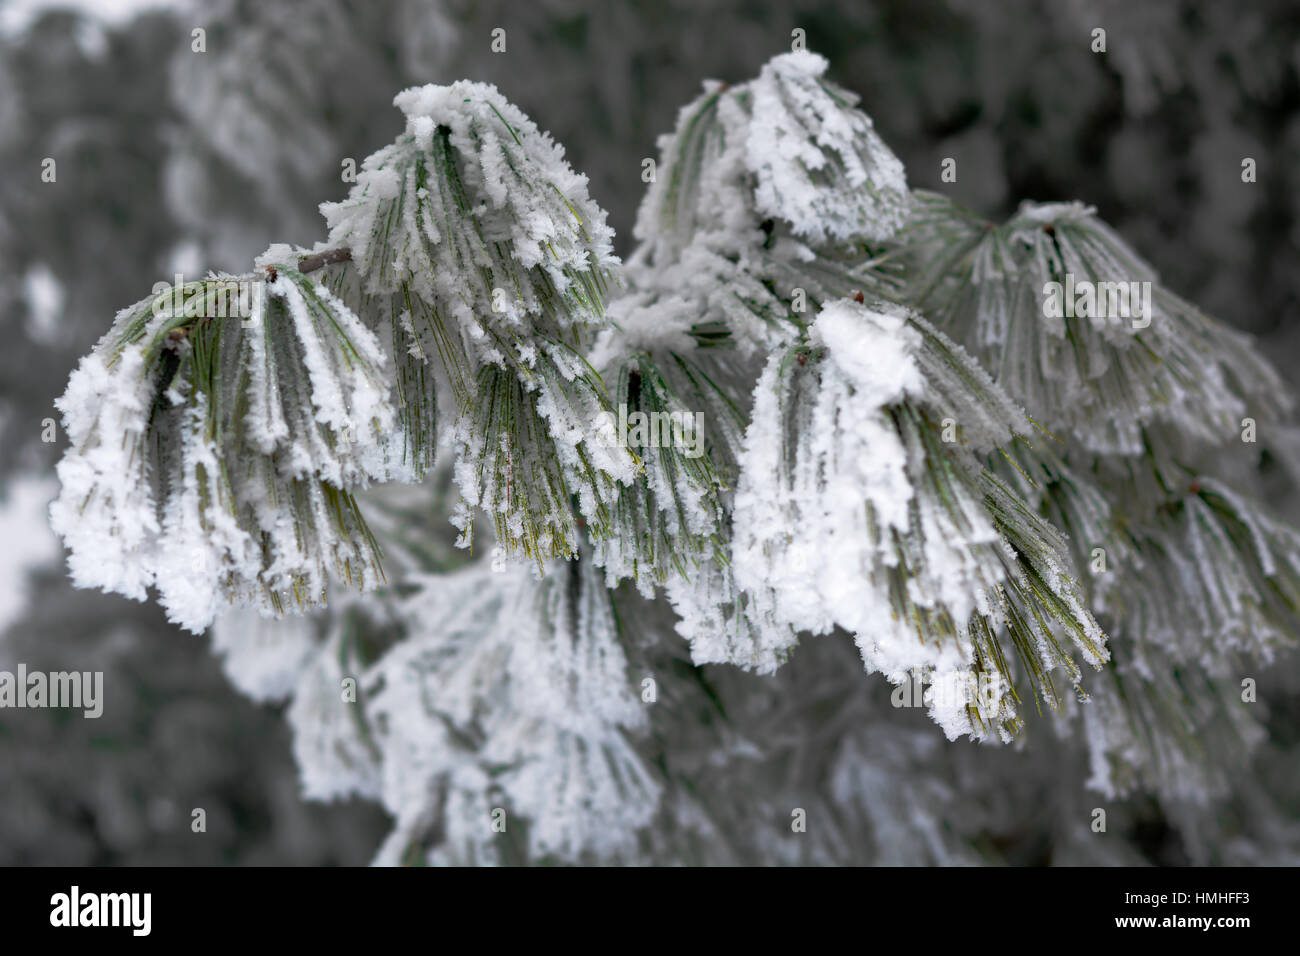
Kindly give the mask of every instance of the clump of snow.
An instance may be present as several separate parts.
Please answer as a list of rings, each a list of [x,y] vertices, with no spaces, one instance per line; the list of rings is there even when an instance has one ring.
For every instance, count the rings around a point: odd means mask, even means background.
[[[807,51],[797,51],[771,59],[749,87],[754,101],[745,149],[749,168],[756,178],[755,205],[761,213],[788,221],[798,234],[818,242],[828,239],[887,238],[902,225],[910,200],[903,166],[874,131],[871,118],[853,108],[857,97],[828,85],[822,78],[828,64],[824,58]]]
[[[942,442],[931,410],[934,397],[922,358],[929,346],[926,329],[899,307],[866,305],[845,299],[825,305],[809,332],[813,349],[774,353],[758,379],[735,500],[732,555],[734,579],[768,629],[825,634],[839,626],[855,635],[866,667],[899,684],[918,672],[948,691],[927,696],[931,714],[950,736],[982,733],[1015,717],[1008,675],[991,670],[973,627],[999,629],[1015,559],[985,499],[978,463],[970,449]],[[1100,634],[1049,553],[1031,557],[1093,639]],[[1049,655],[1042,666],[1049,670],[1059,663]]]

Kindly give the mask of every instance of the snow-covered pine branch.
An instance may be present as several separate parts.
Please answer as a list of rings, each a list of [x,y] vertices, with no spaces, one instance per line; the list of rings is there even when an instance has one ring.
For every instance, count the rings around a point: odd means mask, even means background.
[[[899,307],[870,308],[844,299],[825,306],[811,330],[809,346],[773,354],[758,382],[736,503],[733,563],[737,584],[754,599],[754,612],[779,627],[819,635],[839,627],[855,635],[868,670],[883,672],[896,685],[922,674],[937,687],[952,686],[948,700],[933,699],[932,714],[951,737],[999,730],[1009,738],[1018,726],[1011,653],[1040,695],[1056,705],[1050,672],[1061,668],[1076,687],[1081,674],[1069,656],[1069,644],[1095,667],[1106,659],[1103,636],[1086,607],[1062,538],[995,479],[981,472],[978,455],[1031,432],[1024,417],[1007,406],[1008,421],[986,432],[969,434],[963,444],[943,441],[944,423],[987,402],[994,385],[973,362],[946,368],[932,358],[937,351],[953,362],[959,353],[937,342],[927,363],[918,357],[937,334]]]
[[[1236,735],[1225,751],[1244,751],[1259,735],[1241,715],[1225,716],[1221,682],[1239,672],[1244,658],[1266,661],[1300,634],[1300,535],[1235,484],[1256,481],[1249,468],[1225,467],[1226,451],[1250,448],[1240,440],[1246,424],[1274,434],[1295,409],[1294,395],[1246,336],[1223,326],[1161,285],[1155,271],[1089,208],[1079,203],[1026,204],[1005,224],[990,223],[938,194],[918,193],[912,216],[898,235],[899,249],[912,266],[907,298],[962,343],[1056,439],[1032,451],[1011,449],[1017,466],[998,470],[1068,535],[1076,566],[1089,569],[1090,604],[1110,633],[1115,660],[1109,680],[1095,685],[1104,702],[1087,712],[1099,780],[1120,791],[1140,780],[1149,786],[1193,791],[1202,739],[1207,734]],[[1074,308],[1113,291],[1127,294],[1128,310]],[[1134,723],[1156,721],[1158,732],[1134,733]]]
[[[1043,417],[1043,425],[1059,437],[1099,454],[1139,455],[1146,451],[1141,431],[1159,423],[1172,426],[1198,440],[1218,444],[1237,435],[1244,415],[1277,420],[1294,404],[1276,372],[1255,353],[1246,336],[1220,325],[1160,285],[1156,272],[1082,203],[1024,204],[1005,225],[988,223],[940,195],[920,193],[914,215],[901,235],[914,263],[913,301],[966,345],[1012,395]],[[1093,316],[1073,309],[1086,295],[1107,297],[1120,292],[1126,315],[1102,315],[1107,302],[1094,302]]]
[[[381,541],[397,587],[358,597],[334,588],[330,609],[272,639],[236,611],[213,634],[234,683],[256,699],[286,699],[306,793],[321,800],[352,794],[382,801],[397,822],[379,862],[750,860],[756,846],[789,861],[833,862],[846,840],[876,840],[883,858],[914,860],[920,851],[885,844],[852,805],[867,798],[906,816],[885,785],[922,746],[850,672],[853,657],[897,686],[928,680],[924,704],[948,736],[1036,739],[1030,695],[1059,715],[1052,732],[1076,736],[1092,787],[1202,794],[1225,774],[1196,755],[1198,743],[1240,756],[1261,738],[1255,717],[1229,705],[1237,660],[1264,660],[1300,632],[1300,535],[1254,500],[1253,467],[1218,460],[1243,417],[1280,425],[1293,410],[1288,390],[1250,344],[1162,287],[1140,257],[1082,204],[1027,204],[1005,225],[987,223],[941,196],[909,190],[902,165],[816,54],[776,56],[747,84],[712,84],[680,113],[636,219],[637,250],[620,265],[604,215],[555,142],[490,86],[465,82],[399,93],[405,131],[366,161],[347,199],[323,206],[329,235],[313,248],[270,247],[246,277],[214,276],[163,296],[198,308],[163,313],[153,297],[127,309],[75,372],[59,405],[71,439],[51,520],[68,545],[74,581],[143,599],[151,586],[174,621],[201,631],[225,601],[278,612],[315,606],[335,584],[378,584]],[[1153,284],[1147,321],[1123,325],[1052,312],[1044,290],[1068,282]],[[819,783],[799,798],[834,822],[795,850],[773,825],[801,779]],[[248,320],[213,317],[204,303],[229,278],[251,284]],[[631,414],[696,424],[667,443],[628,441]],[[969,852],[932,825],[921,858],[951,862]],[[496,547],[456,552],[440,536],[450,522],[465,548],[488,534]],[[765,747],[790,778],[764,770]],[[492,829],[498,812],[526,825]]]
[[[1059,628],[1093,665],[1104,659],[1104,639],[1084,604],[1062,539],[982,470],[972,449],[987,453],[1033,431],[1021,412],[966,355],[921,320],[885,303],[876,311],[841,299],[856,287],[887,295],[896,281],[871,252],[904,223],[911,201],[900,164],[882,144],[852,96],[821,79],[827,63],[810,53],[776,57],[751,84],[713,88],[681,113],[676,134],[663,140],[664,174],[648,192],[638,220],[639,248],[629,267],[630,295],[611,308],[615,330],[601,339],[601,356],[643,350],[669,361],[689,361],[754,400],[747,436],[728,450],[740,473],[728,559],[701,555],[702,572],[667,582],[697,662],[731,662],[771,673],[785,660],[800,633],[827,633],[837,626],[857,634],[867,666],[901,682],[913,673],[960,672],[990,690],[983,704],[956,692],[940,719],[952,734],[1015,728],[1013,677],[1003,660],[1014,645],[1030,683],[1053,702],[1049,672],[1062,667],[1076,684],[1080,673],[1058,641]],[[961,420],[963,445],[949,449],[937,434],[942,423]],[[827,349],[822,334],[831,329],[838,347]]]
[[[389,477],[388,446],[395,420],[384,371],[387,360],[373,334],[329,291],[289,268],[237,277],[220,276],[164,291],[120,312],[113,327],[74,372],[58,404],[72,445],[57,468],[62,490],[51,508],[51,523],[70,549],[69,564],[76,584],[113,590],[142,601],[152,585],[172,621],[198,633],[206,628],[222,603],[256,603],[280,609],[321,604],[329,577],[367,588],[382,580],[378,549],[350,492],[372,479]]]
[[[460,83],[409,89],[394,99],[408,121],[398,141],[367,158],[347,200],[321,207],[331,231],[324,248],[349,247],[352,259],[338,268],[339,292],[362,312],[388,325],[406,404],[435,401],[438,380],[455,401],[456,476],[465,500],[458,522],[471,542],[474,508],[492,515],[498,546],[541,560],[576,555],[581,521],[597,539],[611,536],[609,509],[619,485],[632,481],[637,459],[616,442],[602,441],[592,426],[609,407],[600,382],[583,358],[588,333],[602,326],[605,298],[618,266],[604,213],[587,195],[586,178],[573,172],[563,157],[563,150],[490,85]],[[431,445],[423,419],[408,425],[408,443]]]

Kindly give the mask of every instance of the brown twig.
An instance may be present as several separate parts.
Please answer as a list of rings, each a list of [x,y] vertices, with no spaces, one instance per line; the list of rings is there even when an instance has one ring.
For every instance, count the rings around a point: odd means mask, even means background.
[[[299,260],[298,269],[299,273],[307,273],[321,268],[328,265],[351,260],[351,250],[347,246],[304,257]]]

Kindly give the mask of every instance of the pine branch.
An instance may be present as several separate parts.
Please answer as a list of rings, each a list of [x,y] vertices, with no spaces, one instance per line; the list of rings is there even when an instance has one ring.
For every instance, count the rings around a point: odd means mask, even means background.
[[[712,85],[682,110],[636,220],[639,248],[623,269],[602,212],[557,145],[492,87],[468,82],[401,92],[404,132],[368,159],[346,201],[323,206],[329,236],[311,250],[272,245],[246,276],[211,276],[124,309],[58,401],[71,439],[51,520],[68,545],[74,581],[143,599],[153,586],[172,620],[200,631],[225,601],[270,612],[333,605],[274,650],[241,644],[247,621],[232,615],[213,636],[239,686],[267,700],[287,697],[306,791],[322,799],[353,793],[381,800],[396,820],[381,862],[629,862],[672,854],[749,861],[761,846],[794,862],[837,862],[847,842],[874,840],[871,813],[899,813],[884,783],[913,769],[899,754],[918,751],[876,695],[854,697],[844,664],[852,656],[896,686],[926,680],[925,706],[949,737],[1034,738],[1029,700],[1079,724],[1095,788],[1118,795],[1139,788],[1181,797],[1225,782],[1207,753],[1246,752],[1262,732],[1230,697],[1243,660],[1266,661],[1300,632],[1300,534],[1249,497],[1252,460],[1228,474],[1214,460],[1247,415],[1274,427],[1294,409],[1289,390],[1249,342],[1159,285],[1151,268],[1084,205],[1027,203],[1006,224],[992,224],[938,195],[908,191],[902,167],[816,55],[777,56],[748,84]],[[1126,325],[1044,307],[1052,283],[1152,283],[1149,313]],[[796,793],[826,824],[795,848],[774,825]],[[923,851],[880,848],[885,858],[966,860],[972,851],[933,834]],[[489,555],[454,557],[432,523],[447,516],[467,548],[492,529]],[[399,580],[362,603],[339,585],[381,586],[381,537]],[[213,314],[231,284],[249,289],[248,314]],[[430,492],[367,493],[372,482],[421,483],[438,465]],[[522,822],[499,836],[481,824],[503,807]],[[355,679],[359,699],[339,706],[343,679]],[[1098,547],[1116,573],[1094,571]],[[642,696],[646,674],[664,705]]]

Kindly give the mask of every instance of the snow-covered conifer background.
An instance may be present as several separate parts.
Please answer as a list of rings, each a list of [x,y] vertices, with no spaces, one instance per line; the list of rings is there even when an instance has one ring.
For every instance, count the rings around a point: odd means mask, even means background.
[[[529,858],[768,863],[1295,863],[1300,853],[1300,666],[1260,611],[1231,590],[1259,569],[1214,558],[1225,535],[1261,561],[1293,548],[1300,433],[1277,431],[1262,462],[1216,461],[1226,485],[1205,484],[1187,521],[1114,545],[1100,605],[1151,638],[1133,659],[1132,711],[1113,690],[1076,705],[1067,679],[1058,688],[1071,731],[1040,724],[1023,747],[996,740],[1031,711],[993,666],[978,727],[966,706],[892,707],[906,639],[855,596],[891,588],[881,527],[905,534],[912,507],[932,523],[918,600],[952,604],[1023,573],[997,552],[999,530],[960,481],[953,512],[935,506],[933,488],[903,495],[920,439],[881,416],[902,406],[938,418],[959,387],[934,377],[932,326],[845,298],[821,312],[797,361],[787,329],[732,308],[740,359],[764,387],[742,421],[693,392],[682,401],[717,429],[791,431],[792,482],[772,448],[747,447],[731,533],[733,564],[675,580],[661,555],[647,573],[666,583],[667,605],[623,585],[620,623],[649,636],[634,653],[609,640],[616,610],[601,585],[629,578],[644,559],[609,536],[592,544],[602,568],[545,558],[546,578],[512,564],[508,602],[496,571],[462,562],[455,540],[489,512],[505,544],[541,540],[557,554],[582,549],[580,529],[644,504],[618,451],[563,439],[591,399],[564,336],[597,316],[605,266],[622,257],[636,287],[610,307],[621,333],[600,338],[590,359],[626,394],[629,357],[650,342],[688,342],[701,309],[727,310],[713,283],[762,303],[767,269],[797,268],[807,246],[890,239],[907,218],[901,184],[932,193],[897,255],[921,256],[957,235],[966,251],[917,296],[941,331],[1006,293],[1003,252],[1026,249],[1023,270],[1049,262],[1048,234],[1076,241],[1082,264],[1113,255],[1111,229],[1168,290],[1158,312],[1192,323],[1188,303],[1255,337],[1272,370],[1237,355],[1234,337],[1168,338],[1166,323],[1046,427],[1100,455],[1135,443],[1133,420],[1102,401],[1132,380],[1169,396],[1180,421],[1210,429],[1241,414],[1235,395],[1277,405],[1300,352],[1300,25],[1289,3],[913,0],[456,3],[442,0],[224,0],[218,3],[0,4],[0,669],[103,670],[108,701],[98,721],[48,711],[0,711],[0,864],[508,862]],[[91,436],[47,429],[70,405],[118,435],[141,435],[150,398],[111,386],[154,356],[142,345],[111,370],[91,360],[67,377],[123,311],[160,281],[287,263],[323,238],[350,245],[370,296],[408,290],[416,303],[390,316],[387,343],[351,325],[354,363],[339,356],[288,269],[259,307],[285,310],[300,334],[294,379],[312,406],[301,422],[279,421],[255,335],[237,343],[252,383],[248,413],[220,419],[260,437],[257,478],[320,502],[371,477],[424,472],[433,450],[402,442],[433,419],[432,407],[388,404],[387,382],[416,389],[422,355],[443,341],[417,332],[428,307],[443,310],[471,361],[494,360],[516,335],[550,335],[553,348],[503,353],[529,374],[556,455],[510,468],[544,468],[582,494],[532,499],[472,478],[499,450],[439,404],[440,440],[459,450],[460,522],[429,536],[419,521],[456,498],[442,470],[416,495],[374,491],[366,519],[412,587],[384,601],[332,600],[328,619],[275,625],[240,609],[197,638],[215,612],[190,563],[251,602],[261,586],[238,573],[265,547],[289,590],[369,559],[363,535],[318,567],[285,531],[287,505],[237,482],[200,492],[218,460],[198,435],[215,398],[184,392],[173,428],[189,442],[173,465],[188,483],[156,528],[141,519],[117,553],[86,551],[72,567],[85,583],[158,591],[161,606],[74,587],[43,513],[60,488],[99,495],[93,508],[66,497],[52,515],[64,539],[92,541],[142,501],[112,499],[142,460],[113,440],[55,474],[62,450]],[[489,239],[515,248],[517,303],[486,329],[473,320],[493,289],[439,284],[463,249],[424,242],[443,209],[432,199],[403,221],[399,256],[369,246],[376,220],[434,144],[435,119],[479,164],[464,188],[508,226]],[[730,145],[702,144],[709,166],[692,221],[683,223],[659,139],[713,96]],[[1205,581],[1195,630],[1159,631],[1170,610],[1125,570],[1169,553],[1177,574]],[[716,474],[686,470],[689,493],[646,532],[688,538],[705,555],[717,530]],[[248,502],[253,520],[220,528],[207,556],[174,553],[202,493]],[[508,143],[491,140],[493,114],[529,141],[528,159],[556,191],[514,209]],[[872,122],[855,126],[820,105],[813,54],[787,56],[795,29]],[[783,224],[762,252],[739,247],[738,175],[753,177],[752,211]],[[1072,387],[1068,365],[1043,342],[1041,366],[1061,373],[1003,381],[1019,402]],[[1084,673],[1109,653],[1081,607],[1061,653]],[[690,380],[647,361],[635,369],[638,394],[667,402]],[[472,824],[501,804],[532,823],[504,848]],[[1005,408],[966,437],[985,450],[1033,427]],[[327,688],[360,673],[368,726],[347,723]],[[1191,727],[1205,759],[1149,745],[1146,725]],[[1063,496],[1061,527],[1100,527],[1107,499]],[[958,338],[986,368],[1008,339],[996,322]],[[835,422],[847,401],[872,410],[822,443],[797,438],[807,422]],[[1238,503],[1230,480],[1249,469],[1277,523]],[[845,492],[809,512],[798,484],[814,474]],[[689,460],[647,455],[651,488],[666,488]],[[1039,566],[1065,604],[1076,600],[1046,547]],[[844,197],[865,180],[879,187],[866,218]],[[1238,676],[1257,682],[1253,711],[1232,710]],[[1064,483],[1079,464],[1023,460]],[[643,761],[644,741],[670,741],[662,769]],[[649,724],[641,679],[665,675]],[[823,190],[786,188],[829,162]],[[1124,476],[1106,476],[1109,505],[1131,493]],[[718,597],[739,586],[753,602],[720,611]],[[805,835],[789,832],[792,807],[814,820]],[[1089,830],[1092,808],[1108,809],[1107,834]],[[293,484],[308,473],[329,474],[326,490]],[[961,670],[936,643],[935,673]],[[206,810],[207,832],[191,832],[192,809]],[[590,636],[578,645],[550,641],[558,631]],[[399,442],[368,440],[377,421]],[[611,480],[588,481],[584,455]],[[1170,662],[1189,662],[1176,687]]]

